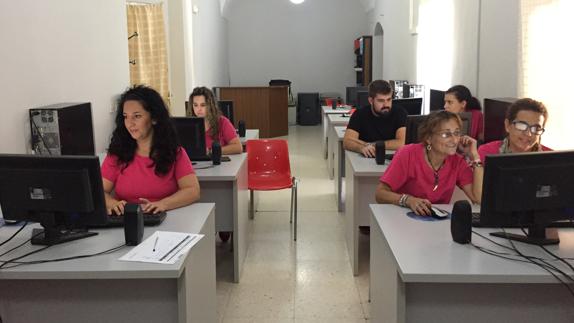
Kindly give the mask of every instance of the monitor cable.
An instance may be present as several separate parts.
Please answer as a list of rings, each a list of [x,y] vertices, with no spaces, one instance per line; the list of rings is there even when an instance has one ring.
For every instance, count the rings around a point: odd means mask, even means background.
[[[17,230],[14,234],[7,239],[1,243],[0,242],[0,246],[1,246],[12,240],[15,237],[27,226],[28,222],[25,222],[21,227],[21,228]]]

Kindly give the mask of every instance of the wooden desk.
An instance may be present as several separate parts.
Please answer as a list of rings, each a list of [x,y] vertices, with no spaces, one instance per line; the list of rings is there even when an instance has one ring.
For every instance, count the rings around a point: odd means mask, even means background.
[[[239,282],[248,246],[251,225],[249,225],[248,212],[247,159],[247,154],[243,153],[236,155],[229,155],[231,161],[227,162],[223,162],[219,165],[213,167],[212,162],[198,162],[194,165],[201,189],[200,202],[211,202],[216,203],[215,220],[215,231],[222,231],[233,232],[233,245],[234,281]]]
[[[574,322],[573,296],[549,273],[535,265],[507,260],[483,253],[469,244],[461,245],[452,241],[449,220],[430,222],[418,221],[406,216],[407,209],[392,205],[371,205],[370,270],[371,322],[463,322],[467,323],[502,322]],[[574,257],[574,229],[560,229],[560,245],[548,246],[551,251],[565,257]],[[550,259],[549,255],[536,246],[514,242],[524,254]],[[495,251],[511,252],[473,235],[473,243]],[[495,241],[508,246],[508,240],[492,237]],[[482,234],[487,236],[491,229],[475,229]],[[450,210],[452,206],[439,204],[439,207]],[[571,273],[556,261],[550,261],[554,264]]]
[[[271,87],[222,87],[218,88],[221,100],[232,100],[234,105],[234,116],[235,120],[244,120],[247,127],[252,128],[259,129],[261,138],[268,138],[288,135],[288,88],[284,86],[275,86]]]
[[[119,261],[118,259],[133,247],[127,247],[111,253],[88,258],[23,266],[0,270],[0,318],[5,322],[119,322],[216,322],[216,311],[214,205],[198,203],[169,212],[165,221],[159,227],[145,227],[144,240],[157,230],[196,233],[205,235],[190,251],[187,255],[173,265],[168,265]],[[58,245],[27,257],[22,261],[59,258],[100,252],[125,243],[123,228],[96,229],[99,235]],[[32,228],[40,225],[34,224],[26,228],[10,242],[0,248],[2,253],[30,238]],[[1,259],[8,259],[42,248],[26,244]],[[0,227],[0,241],[4,241],[20,227]]]
[[[323,134],[322,141],[322,146],[324,158],[327,159],[327,155],[328,125],[328,120],[327,118],[328,114],[337,114],[346,113],[350,111],[351,107],[345,105],[333,110],[331,106],[322,106],[321,109],[322,130]]]

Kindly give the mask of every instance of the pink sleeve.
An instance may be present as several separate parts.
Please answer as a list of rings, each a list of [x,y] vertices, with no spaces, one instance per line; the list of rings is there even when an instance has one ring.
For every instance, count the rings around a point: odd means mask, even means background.
[[[403,186],[407,180],[408,176],[408,168],[410,156],[409,152],[411,151],[410,147],[406,146],[397,151],[393,157],[388,167],[380,178],[380,182],[388,184],[392,191],[396,192],[399,188]]]
[[[102,177],[112,182],[114,184],[120,172],[120,167],[117,163],[118,159],[117,156],[113,155],[107,154],[101,166],[101,173]]]
[[[471,133],[471,137],[478,139],[481,133],[482,134],[483,132],[483,116],[482,112],[473,109],[472,118]]]
[[[186,149],[184,149],[180,147],[176,158],[175,165],[175,174],[176,180],[178,180],[183,177],[190,174],[195,174],[192,164],[185,150]]]
[[[231,122],[226,117],[222,116],[221,118],[220,116],[220,125],[219,123],[220,129],[220,138],[222,142],[221,145],[224,146],[228,144],[231,140],[237,137],[237,134],[235,128]]]
[[[491,143],[481,145],[478,149],[478,151],[480,158],[483,163],[485,162],[485,158],[487,155],[498,154],[500,148],[501,142],[502,141],[496,141],[494,142],[489,142]]]
[[[471,168],[463,158],[459,156],[458,165],[457,170],[458,168],[457,181],[457,185],[462,188],[464,186],[473,183],[473,172]]]

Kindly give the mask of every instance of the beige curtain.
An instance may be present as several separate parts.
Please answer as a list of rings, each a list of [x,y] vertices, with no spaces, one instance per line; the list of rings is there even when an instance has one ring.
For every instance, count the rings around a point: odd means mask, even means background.
[[[163,13],[163,3],[152,4],[128,3],[127,8],[128,34],[130,69],[130,78],[131,84],[145,84],[155,89],[161,94],[165,101],[169,105],[169,93],[168,66],[166,46],[166,40]]]

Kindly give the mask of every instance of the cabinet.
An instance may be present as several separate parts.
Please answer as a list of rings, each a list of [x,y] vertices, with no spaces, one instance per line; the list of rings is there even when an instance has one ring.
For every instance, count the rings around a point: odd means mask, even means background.
[[[372,36],[362,36],[354,41],[355,64],[356,80],[357,86],[367,86],[372,80]]]

